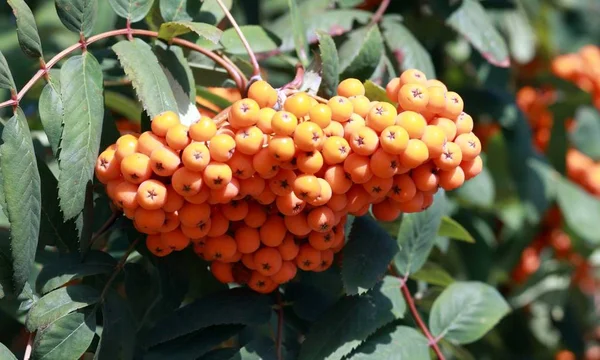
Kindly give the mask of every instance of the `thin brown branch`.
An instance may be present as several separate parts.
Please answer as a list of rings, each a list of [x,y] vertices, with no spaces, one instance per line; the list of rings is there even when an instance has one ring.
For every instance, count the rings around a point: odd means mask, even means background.
[[[284,310],[281,297],[281,294],[278,290],[276,294],[278,307],[278,320],[277,327],[276,346],[277,360],[283,360],[282,353],[282,346],[283,332],[284,314]]]
[[[251,63],[253,67],[253,76],[260,76],[260,67],[257,60],[256,56],[254,52],[251,48],[246,38],[239,27],[237,23],[230,12],[221,0],[216,0],[226,16],[238,35],[249,56]]]
[[[123,268],[129,256],[133,251],[142,238],[143,237],[138,237],[132,242],[125,253],[121,257],[115,268],[115,269],[106,283],[101,293],[100,299],[99,303],[103,302],[107,292],[119,273]]]
[[[26,347],[24,355],[23,360],[29,360],[31,356],[35,332],[30,332],[32,333],[29,333],[28,341]]]
[[[302,64],[299,62],[296,66],[296,74],[293,80],[287,84],[281,87],[283,88],[280,89],[299,89],[302,85],[305,72],[305,70]]]
[[[371,19],[370,25],[377,24],[382,18],[391,1],[392,0],[383,0],[374,14]]]
[[[93,234],[90,244],[90,248],[98,238],[104,234],[105,232],[109,230],[119,217],[122,213],[118,211],[113,211],[111,215],[95,234]]]

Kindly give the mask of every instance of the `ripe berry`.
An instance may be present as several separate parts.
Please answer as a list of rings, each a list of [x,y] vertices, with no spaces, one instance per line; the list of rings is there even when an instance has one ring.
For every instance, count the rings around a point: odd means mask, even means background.
[[[356,154],[368,156],[374,153],[377,148],[379,144],[379,138],[377,134],[374,130],[369,127],[365,126],[355,131],[349,142],[352,149]]]
[[[395,119],[395,124],[405,129],[411,139],[419,139],[423,136],[427,123],[424,117],[419,113],[412,111],[402,111]]]
[[[137,207],[135,211],[134,218],[134,222],[138,229],[142,231],[158,231],[161,227],[165,220],[165,213],[162,209],[149,210],[142,207]]]
[[[317,150],[312,151],[302,151],[298,152],[296,160],[297,167],[302,173],[309,174],[314,174],[319,171],[323,167],[324,161],[323,155]]]
[[[342,124],[336,121],[332,121],[323,131],[325,135],[325,137],[337,136],[344,137],[344,129]]]
[[[332,111],[330,107],[324,104],[318,104],[312,107],[311,107],[308,114],[311,121],[316,124],[324,130],[330,123],[332,119]]]
[[[382,148],[380,148],[371,156],[369,166],[374,175],[383,178],[390,178],[394,176],[396,172],[399,165],[399,159],[397,155],[394,155],[387,152]]]
[[[240,221],[244,219],[248,214],[249,209],[248,204],[245,200],[233,200],[229,199],[226,203],[222,202],[221,209],[222,214],[231,221]]]
[[[384,198],[388,193],[391,189],[393,185],[393,178],[391,177],[385,178],[381,178],[374,175],[370,180],[363,184],[362,185],[365,190],[371,195],[372,199],[377,199]]]
[[[305,271],[310,271],[316,269],[320,265],[321,261],[321,251],[314,249],[309,243],[301,245],[297,256],[295,259],[296,265],[301,269]]]
[[[429,153],[429,157],[434,158],[439,156],[443,152],[443,148],[446,142],[446,133],[439,127],[435,125],[427,125],[421,138],[421,140],[426,144]]]
[[[411,176],[418,190],[423,191],[431,191],[437,189],[440,180],[437,167],[431,162],[427,162],[413,169]]]
[[[353,113],[353,106],[351,102],[346,97],[340,96],[335,96],[328,100],[327,105],[331,108],[332,112],[332,120],[342,123],[347,121]]]
[[[343,165],[335,165],[327,168],[323,176],[324,178],[329,184],[332,189],[333,194],[344,194],[350,189],[353,184],[349,174],[346,173]]]
[[[330,164],[337,164],[343,162],[347,158],[350,153],[351,148],[347,141],[342,137],[336,136],[332,136],[325,139],[323,146],[322,152],[325,163]]]
[[[169,129],[176,125],[180,123],[179,115],[174,112],[170,111],[166,111],[156,116],[151,122],[151,128],[153,133],[158,136],[165,137]]]
[[[151,210],[158,209],[162,208],[166,201],[166,197],[167,191],[166,186],[162,182],[155,180],[150,179],[143,182],[139,185],[136,198],[139,205],[144,208]]]
[[[301,123],[297,126],[295,131],[293,137],[294,142],[297,148],[304,151],[311,151],[316,150],[321,147],[323,142],[324,138],[323,130],[315,123],[310,121],[306,121]]]
[[[403,166],[411,169],[416,167],[422,164],[429,158],[429,154],[427,145],[422,141],[418,139],[409,139],[408,143],[404,153],[399,156],[400,162]]]
[[[276,175],[280,168],[279,166],[280,162],[273,156],[271,154],[268,148],[262,148],[258,153],[254,155],[252,161],[252,165],[256,171],[261,177],[265,179],[269,179]]]
[[[160,235],[156,234],[157,235],[148,235],[146,238],[146,246],[150,252],[152,252],[155,256],[162,257],[166,256],[172,252],[172,250],[164,245]]]
[[[371,101],[367,97],[363,95],[357,95],[355,96],[348,97],[353,106],[353,112],[363,118],[366,118],[368,114],[372,107]]]
[[[210,142],[209,147],[210,155],[213,160],[220,162],[225,162],[229,160],[233,155],[235,151],[236,146],[236,142],[231,136],[224,134],[218,134],[213,137]]]
[[[468,114],[464,112],[461,112],[456,118],[455,125],[456,123],[457,135],[458,135],[472,132],[473,130],[474,125],[472,117]]]
[[[379,143],[380,143],[382,149],[386,151],[387,153],[397,155],[402,154],[405,150],[407,146],[409,138],[408,132],[402,127],[397,125],[393,125],[384,129],[381,134]]]
[[[455,189],[459,187],[464,183],[465,179],[465,174],[462,168],[459,166],[447,171],[443,171],[443,170],[439,172],[439,184],[443,189],[448,191]]]
[[[235,255],[237,248],[236,242],[231,236],[227,235],[223,235],[216,237],[207,237],[204,247],[204,254],[206,259],[211,260],[219,260],[229,258]]]
[[[158,230],[162,233],[169,232],[174,230],[178,228],[180,225],[179,217],[177,213],[173,213],[165,212],[165,220],[160,229]]]
[[[258,122],[258,116],[260,108],[259,104],[254,100],[249,98],[239,100],[232,104],[228,116],[229,123],[236,128],[242,128],[254,125]]]
[[[385,102],[378,102],[373,106],[371,107],[365,119],[368,127],[374,130],[378,133],[381,133],[385,128],[389,126],[394,125],[397,111],[395,107],[389,103]]]
[[[332,265],[334,257],[334,252],[330,249],[326,249],[328,250],[321,251],[321,260],[319,264],[316,269],[312,270],[315,272],[322,272],[326,270]]]
[[[466,161],[462,161],[459,166],[463,169],[465,177],[465,180],[468,180],[474,177],[480,173],[481,173],[483,167],[483,163],[481,158],[482,157],[478,156],[473,159],[474,160]]]
[[[445,132],[447,141],[453,141],[457,133],[457,127],[455,123],[451,120],[443,117],[436,117],[429,122],[430,125],[435,125],[439,127]]]
[[[362,184],[368,181],[373,175],[372,171],[369,165],[370,161],[369,157],[361,155],[357,153],[351,153],[344,162],[344,170],[350,177],[353,182],[357,184]]]
[[[447,87],[442,81],[435,79],[428,79],[425,83],[425,84],[428,88],[431,87],[440,87],[446,91],[447,91]]]
[[[189,134],[190,138],[194,141],[202,142],[209,141],[212,137],[216,135],[217,131],[217,127],[215,123],[210,117],[202,116],[199,120],[191,125],[189,129]]]
[[[270,277],[272,281],[278,284],[283,284],[288,282],[293,279],[296,275],[297,271],[297,266],[293,262],[289,261],[283,261],[281,268],[278,272]]]
[[[297,118],[301,118],[307,115],[311,107],[311,99],[306,92],[298,92],[291,96],[286,99],[284,103],[284,110],[294,114]]]
[[[261,293],[266,293],[264,294],[270,293],[277,288],[277,284],[267,276],[263,275],[256,271],[253,271],[250,278],[248,282],[248,286],[255,291]]]
[[[120,177],[121,173],[120,168],[120,162],[116,158],[115,154],[115,150],[111,150],[107,149],[100,154],[96,162],[95,171],[96,176],[101,183],[106,184],[109,180],[114,180]]]
[[[394,79],[390,80],[386,86],[386,94],[389,100],[393,101],[397,101],[398,95],[400,88],[400,78],[392,78]]]
[[[161,233],[161,238],[164,244],[170,248],[175,251],[180,251],[184,249],[188,246],[190,242],[190,238],[185,235],[180,229],[176,229],[169,232]]]
[[[224,187],[231,181],[232,177],[232,171],[230,167],[226,164],[221,163],[217,162],[211,162],[207,166],[204,171],[203,177],[204,181],[209,188],[214,189],[219,189]]]
[[[271,123],[272,119],[276,112],[276,110],[269,108],[261,108],[257,115],[258,120],[256,126],[265,134],[271,134],[273,131]]]
[[[212,261],[210,267],[211,272],[216,279],[220,282],[224,284],[232,283],[235,281],[233,276],[232,267],[233,267],[231,263],[227,263],[220,261]]]
[[[307,216],[306,212],[299,212],[298,214],[290,216],[285,216],[284,221],[286,227],[290,233],[299,237],[304,237],[308,235],[312,231],[308,223]]]
[[[421,71],[414,69],[410,69],[406,70],[401,74],[399,78],[400,86],[401,87],[406,84],[425,84],[427,80],[425,74]]]
[[[202,173],[192,171],[184,167],[178,169],[173,175],[171,179],[172,183],[171,183],[175,191],[182,196],[191,196],[195,195],[199,193],[203,184]]]
[[[208,147],[204,144],[200,142],[193,142],[185,147],[181,155],[181,159],[184,166],[188,169],[192,171],[202,171],[207,166],[211,159],[210,154]]]
[[[150,131],[146,131],[140,135],[140,136],[137,140],[137,152],[138,152],[149,157],[153,150],[168,145],[164,138],[158,136],[154,134]]]
[[[139,184],[146,180],[150,178],[152,174],[152,169],[150,163],[150,159],[147,155],[139,153],[136,153],[129,155],[123,159],[120,165],[120,169],[124,179],[134,184]]]
[[[284,220],[281,216],[273,215],[268,217],[264,224],[259,228],[260,239],[263,244],[270,247],[275,247],[280,245],[283,241],[287,232]]]
[[[418,84],[407,84],[402,86],[398,95],[398,102],[401,108],[406,111],[410,111],[421,112],[425,110],[429,101],[429,96],[428,89],[424,85]]]
[[[462,160],[462,152],[460,147],[456,143],[452,142],[447,142],[442,153],[439,157],[433,159],[437,167],[438,167],[442,170],[450,170],[454,168],[460,164]]]
[[[120,137],[116,142],[115,157],[120,162],[124,158],[129,155],[133,154],[137,152],[138,142],[138,138],[130,134],[127,134]]]
[[[353,113],[348,121],[343,124],[344,132],[344,138],[347,140],[351,140],[353,135],[354,135],[357,130],[366,126],[366,122],[364,118],[363,118],[359,115],[355,113]]]
[[[478,137],[471,132],[471,133],[462,134],[457,136],[454,141],[460,148],[462,154],[462,158],[467,161],[472,160],[481,153],[481,143]]]
[[[297,176],[293,184],[293,190],[296,196],[301,199],[306,201],[316,199],[319,195],[321,190],[320,185],[317,179],[314,175],[304,174]]]
[[[365,88],[361,81],[357,79],[353,78],[348,78],[339,83],[337,90],[337,94],[341,96],[347,97],[361,95],[365,95]]]
[[[447,91],[445,87],[432,86],[427,88],[429,95],[429,100],[427,106],[427,111],[438,114],[442,114],[446,109],[446,93]]]
[[[236,151],[237,151],[247,155],[253,155],[257,153],[263,146],[264,142],[264,135],[262,131],[256,126],[251,126],[249,127],[240,129],[235,133]]]
[[[385,200],[376,204],[372,205],[371,212],[372,210],[373,215],[377,220],[386,222],[390,222],[396,220],[401,214],[400,210],[393,200],[385,199]]]
[[[254,263],[257,271],[263,275],[267,276],[271,276],[278,272],[281,269],[283,260],[282,261],[281,255],[277,249],[268,247],[265,247],[258,250],[254,253]]]
[[[137,196],[138,185],[125,181],[123,181],[116,185],[114,192],[114,200],[119,207],[129,209],[134,209],[138,207]]]
[[[162,147],[156,149],[151,153],[150,158],[150,164],[152,169],[157,175],[165,177],[172,176],[173,174],[178,168],[181,162],[179,155],[169,147]]]
[[[189,137],[188,131],[189,131],[188,127],[182,124],[178,124],[169,129],[166,136],[166,141],[169,146],[174,150],[183,150],[191,141]]]
[[[263,80],[259,80],[252,83],[248,90],[248,98],[252,99],[258,104],[260,108],[272,108],[277,102],[278,97],[277,92],[270,84]]]
[[[285,136],[289,136],[293,134],[298,124],[298,120],[296,116],[292,113],[287,111],[277,111],[273,116],[271,121],[271,125],[272,129],[275,134]]]
[[[455,119],[462,113],[464,108],[464,104],[462,98],[455,92],[448,92],[446,95],[446,104],[444,114],[444,116],[451,119]]]
[[[307,218],[308,224],[313,231],[321,232],[325,232],[330,231],[335,224],[335,216],[333,212],[329,207],[325,206],[321,206],[313,209],[309,212]]]
[[[211,211],[210,221],[209,219],[210,227],[207,236],[212,237],[217,237],[225,234],[229,229],[230,221],[219,211]]]
[[[293,170],[282,169],[272,178],[268,180],[269,187],[274,194],[278,196],[281,196],[292,193],[292,189],[294,182],[296,179],[296,174]]]
[[[277,135],[269,140],[268,148],[269,154],[279,162],[286,162],[291,160],[294,158],[296,151],[296,147],[293,138],[289,136]]]

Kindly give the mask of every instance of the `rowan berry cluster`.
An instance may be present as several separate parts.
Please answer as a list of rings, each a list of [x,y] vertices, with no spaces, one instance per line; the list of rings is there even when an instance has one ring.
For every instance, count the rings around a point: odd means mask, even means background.
[[[552,62],[551,67],[552,72],[557,76],[568,81],[572,82],[585,91],[590,92],[593,98],[593,103],[596,108],[600,109],[600,47],[593,45],[586,45],[574,53],[566,54],[555,57]]]
[[[348,213],[359,217],[371,210],[374,216],[383,221],[392,221],[402,213],[422,211],[431,205],[438,188],[455,189],[481,171],[480,141],[472,132],[473,124],[471,117],[463,111],[462,99],[437,80],[426,80],[424,73],[411,69],[389,83],[386,90],[391,102],[371,101],[366,97],[364,85],[356,79],[347,79],[341,82],[336,96],[321,102],[303,92],[295,92],[286,97],[264,81],[256,81],[248,88],[248,97],[235,101],[228,110],[226,121],[218,124],[211,118],[203,116],[189,127],[181,124],[176,113],[165,112],[151,121],[151,130],[138,135],[127,134],[99,155],[96,170],[97,178],[106,185],[107,194],[132,222],[138,231],[148,234],[146,245],[154,255],[164,256],[192,245],[198,255],[211,263],[211,272],[221,282],[246,284],[255,291],[268,293],[295,277],[298,270],[322,272],[331,266],[335,256],[345,245],[344,227]]]

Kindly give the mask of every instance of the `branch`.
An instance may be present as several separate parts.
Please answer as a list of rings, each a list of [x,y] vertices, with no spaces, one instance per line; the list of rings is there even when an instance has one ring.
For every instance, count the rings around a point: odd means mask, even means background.
[[[276,346],[277,360],[283,360],[282,353],[282,343],[283,333],[284,311],[281,296],[281,294],[278,290],[276,294],[277,299],[278,309],[278,322],[277,327]]]
[[[372,25],[378,23],[382,18],[385,12],[391,1],[392,0],[382,0],[377,10],[374,14],[371,20],[370,25]]]
[[[113,211],[111,215],[107,220],[100,228],[97,232],[92,235],[92,238],[90,242],[89,249],[87,250],[91,250],[91,249],[96,240],[112,227],[113,223],[114,224],[121,214],[121,212],[119,211]]]
[[[34,337],[34,333],[36,332],[31,332],[29,335],[28,341],[26,347],[24,356],[23,360],[29,360],[31,356],[32,352],[32,348]]]
[[[282,90],[290,88],[291,89],[299,89],[302,85],[304,77],[305,71],[304,66],[300,63],[299,62],[296,66],[296,74],[293,80],[287,84],[281,87]]]
[[[230,12],[221,0],[216,0],[226,16],[238,35],[249,56],[251,63],[253,67],[253,77],[260,77],[260,67],[257,60],[256,56],[250,46],[246,38],[239,27],[237,23]]]
[[[106,283],[104,287],[100,296],[100,301],[97,303],[99,304],[103,302],[107,292],[110,287],[120,272],[123,268],[129,256],[133,251],[139,242],[143,238],[140,236],[133,241],[130,245],[125,253],[123,254],[110,277]]]
[[[11,106],[17,106],[24,96],[33,86],[38,81],[43,77],[47,76],[48,71],[61,60],[71,53],[79,49],[84,49],[91,44],[97,41],[108,38],[123,35],[137,35],[158,38],[158,32],[146,30],[126,28],[124,29],[119,29],[106,32],[93,36],[84,41],[73,44],[56,55],[41,68],[37,72],[23,87],[14,98],[0,103],[0,108]],[[208,57],[226,70],[231,78],[235,81],[236,85],[241,92],[245,92],[245,84],[241,76],[236,69],[229,63],[210,50],[203,48],[192,42],[178,38],[173,38],[172,43],[182,46],[201,53]]]

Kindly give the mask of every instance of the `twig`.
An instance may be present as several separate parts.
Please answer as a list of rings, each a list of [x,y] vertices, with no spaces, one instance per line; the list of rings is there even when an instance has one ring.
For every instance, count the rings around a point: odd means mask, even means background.
[[[26,347],[24,356],[23,360],[29,360],[31,356],[32,352],[33,341],[34,339],[34,333],[36,332],[31,332],[29,335],[28,341]]]
[[[121,212],[117,211],[113,211],[111,215],[95,234],[92,235],[92,238],[89,246],[91,250],[91,248],[96,240],[101,236],[114,224],[121,214]]]
[[[104,299],[108,290],[120,272],[123,268],[129,256],[133,251],[139,242],[143,237],[138,237],[131,243],[126,252],[122,255],[111,276],[106,283],[101,293],[99,303],[103,302]]]
[[[18,106],[19,103],[36,82],[47,75],[48,71],[61,60],[71,53],[79,49],[87,48],[90,44],[103,39],[117,36],[130,34],[158,38],[158,32],[146,30],[126,28],[124,29],[119,29],[106,32],[93,36],[83,42],[78,42],[65,49],[56,55],[41,68],[37,72],[23,87],[14,98],[0,103],[0,108],[8,106]],[[201,47],[196,44],[189,41],[178,38],[173,38],[172,43],[182,46],[201,53],[205,55],[225,69],[235,82],[241,93],[245,90],[245,85],[237,69],[233,67],[226,61],[213,52]]]
[[[222,52],[219,52],[219,55],[222,59],[230,64],[232,68],[236,69],[236,70],[240,75],[244,84],[244,88],[247,88],[248,84],[248,79],[242,70],[226,55]]]
[[[282,353],[282,345],[283,331],[284,313],[282,301],[281,294],[278,290],[276,294],[277,299],[278,309],[278,320],[277,329],[276,346],[277,360],[283,360]]]
[[[374,14],[371,19],[370,24],[371,25],[378,23],[382,18],[385,12],[391,1],[392,0],[382,0],[378,8]]]
[[[281,87],[283,88],[280,89],[299,89],[302,85],[305,72],[305,70],[302,64],[298,63],[297,65],[296,63],[296,74],[293,80],[287,84]]]
[[[223,3],[222,0],[216,0],[226,16],[238,35],[249,56],[251,63],[253,67],[253,76],[260,76],[260,68],[255,54],[251,48],[246,38],[239,27],[237,23],[230,12],[227,8]]]

